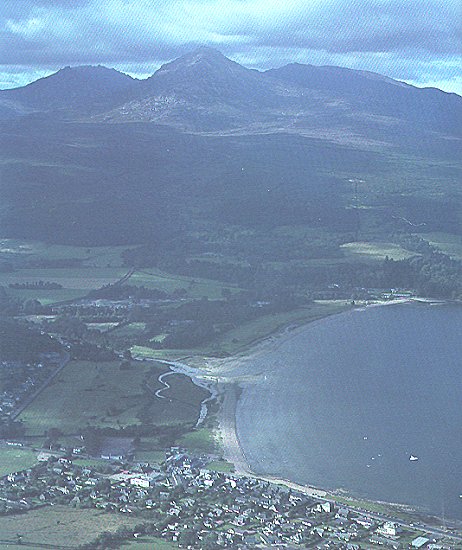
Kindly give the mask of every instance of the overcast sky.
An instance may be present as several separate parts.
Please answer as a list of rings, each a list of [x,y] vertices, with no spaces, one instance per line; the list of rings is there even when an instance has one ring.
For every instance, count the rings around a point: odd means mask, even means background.
[[[461,47],[462,1],[456,0],[0,0],[0,88],[20,86],[67,65],[100,64],[113,67],[138,77],[145,77],[153,73],[161,64],[201,45],[213,46],[229,57],[248,67],[263,69],[278,67],[290,62],[337,65],[374,71],[421,86],[432,86],[462,94]]]

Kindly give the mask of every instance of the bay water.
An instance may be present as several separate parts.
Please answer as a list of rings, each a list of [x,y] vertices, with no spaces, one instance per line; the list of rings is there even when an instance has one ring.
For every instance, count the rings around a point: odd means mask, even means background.
[[[344,489],[355,496],[410,505],[440,516],[462,519],[462,307],[451,305],[424,305],[404,304],[354,310],[313,323],[288,335],[243,366],[258,375],[244,384],[236,415],[238,437],[250,466],[257,472],[329,489]]]

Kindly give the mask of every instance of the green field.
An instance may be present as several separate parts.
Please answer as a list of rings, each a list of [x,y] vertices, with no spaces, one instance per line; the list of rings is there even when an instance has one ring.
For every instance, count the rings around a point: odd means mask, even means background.
[[[118,323],[116,322],[105,322],[101,323],[86,323],[87,328],[90,330],[94,330],[100,332],[106,332],[111,329],[112,329],[118,325]]]
[[[134,518],[124,514],[110,514],[90,509],[76,509],[69,506],[58,506],[39,508],[23,514],[0,517],[0,543],[8,548],[27,548],[36,549],[41,547],[65,549],[76,548],[83,544],[89,544],[99,535],[104,532],[114,532],[122,526],[133,527],[139,522],[139,518]],[[17,534],[21,535],[21,544],[18,544]]]
[[[115,282],[121,278],[127,272],[127,268],[118,268],[83,267],[79,268],[60,268],[44,269],[40,268],[20,269],[11,273],[0,273],[0,286],[4,287],[10,295],[25,299],[37,299],[45,305],[82,297],[90,291]],[[36,283],[40,281],[58,283],[63,288],[50,290],[36,289],[16,289],[8,288],[8,284],[17,283],[21,284],[28,283]]]
[[[184,435],[179,442],[180,445],[185,447],[195,452],[215,452],[217,449],[217,444],[212,432],[208,428],[203,428],[191,432]]]
[[[25,257],[34,259],[49,260],[77,260],[81,261],[83,265],[95,267],[121,267],[123,264],[122,253],[126,250],[134,247],[126,246],[84,247],[50,244],[39,242],[24,241],[9,239],[2,239],[0,242],[0,253],[5,255]]]
[[[36,268],[20,269],[13,273],[0,273],[0,285],[7,286],[11,283],[33,283],[41,281],[54,282],[62,285],[64,289],[75,289],[88,291],[116,281],[122,277],[128,270],[124,268],[94,268],[77,267],[73,268]]]
[[[136,271],[130,278],[128,284],[161,290],[168,293],[174,292],[176,290],[182,290],[186,291],[188,297],[194,299],[199,299],[205,296],[212,300],[222,298],[222,289],[228,289],[232,292],[239,291],[237,287],[216,281],[205,279],[188,277],[166,273],[156,269],[149,269],[141,271]]]
[[[146,323],[138,322],[133,322],[135,323],[130,323],[119,328],[113,331],[112,334],[115,337],[135,337],[139,335],[143,334],[146,328]]]
[[[351,307],[348,301],[343,300],[327,301],[318,301],[308,306],[292,311],[262,316],[225,333],[212,342],[208,346],[191,349],[155,349],[145,346],[134,346],[130,349],[134,357],[153,359],[178,359],[194,355],[217,356],[224,355],[232,355],[245,351],[259,341],[289,326],[305,324],[324,317],[344,311]]]
[[[131,352],[134,358],[139,358],[168,360],[171,359],[178,359],[189,356],[195,352],[195,350],[188,349],[184,350],[176,349],[154,349],[149,347],[136,345],[131,348]]]
[[[233,464],[228,462],[224,460],[220,460],[218,461],[214,461],[207,464],[206,468],[209,470],[224,473],[230,473],[234,472],[235,469]]]
[[[15,472],[30,468],[37,463],[37,453],[34,452],[28,449],[24,449],[19,447],[12,447],[2,446],[0,449],[0,477]]]
[[[398,245],[387,242],[352,242],[341,245],[341,249],[345,253],[347,258],[364,261],[382,261],[387,257],[394,260],[403,260],[417,255],[416,253],[405,249]]]
[[[59,428],[65,435],[78,433],[87,426],[120,428],[129,425],[145,423],[160,425],[195,422],[198,416],[201,402],[208,394],[202,389],[194,385],[189,378],[182,375],[171,375],[167,380],[171,388],[163,392],[164,398],[155,397],[154,392],[164,386],[157,379],[159,375],[168,370],[164,367],[137,361],[129,369],[121,370],[117,362],[96,363],[81,361],[71,361],[46,390],[42,392],[20,416],[26,427],[27,435],[41,436],[50,428]]]
[[[215,353],[232,355],[247,350],[250,346],[274,333],[283,329],[288,326],[305,324],[324,317],[344,311],[350,307],[348,303],[344,301],[326,301],[314,303],[306,307],[298,309],[293,311],[263,316],[250,322],[246,323],[235,329],[228,332],[208,346],[204,353],[212,355]]]

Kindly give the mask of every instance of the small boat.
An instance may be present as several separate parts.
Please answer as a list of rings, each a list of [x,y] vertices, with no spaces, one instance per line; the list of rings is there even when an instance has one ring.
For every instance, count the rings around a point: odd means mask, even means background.
[[[409,460],[412,461],[417,461],[418,459],[418,457],[411,454]]]

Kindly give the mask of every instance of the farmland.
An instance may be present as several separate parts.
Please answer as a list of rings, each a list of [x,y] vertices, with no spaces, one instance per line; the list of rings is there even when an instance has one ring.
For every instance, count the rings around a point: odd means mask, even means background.
[[[87,426],[118,429],[125,426],[146,423],[157,425],[179,424],[185,422],[194,423],[199,413],[199,403],[207,396],[207,392],[197,387],[187,378],[181,375],[172,375],[169,380],[172,389],[165,391],[165,398],[158,398],[153,394],[164,386],[156,380],[160,374],[168,370],[164,367],[159,367],[149,363],[137,361],[132,363],[130,368],[121,369],[118,362],[105,362],[99,363],[80,361],[72,361],[66,367],[45,391],[21,414],[20,419],[24,422],[28,435],[41,436],[51,428],[56,428],[65,434],[78,433]]]
[[[196,278],[170,274],[154,269],[136,271],[130,278],[130,284],[137,286],[143,286],[160,290],[170,293],[179,290],[184,290],[189,298],[194,299],[205,297],[212,300],[222,298],[222,292],[223,288],[236,292],[236,287],[224,284],[214,280]]]
[[[37,453],[30,450],[17,447],[9,447],[1,445],[0,450],[0,477],[8,474],[26,469],[34,465],[37,461]]]
[[[14,239],[2,239],[0,242],[0,255],[6,258],[19,258],[31,260],[35,262],[47,262],[76,260],[80,262],[86,267],[120,267],[123,265],[122,254],[129,246],[84,247],[54,244],[48,244],[41,242],[13,240]]]
[[[6,288],[9,294],[25,300],[30,299],[38,299],[45,305],[77,298],[85,296],[90,291],[115,282],[125,274],[127,270],[123,268],[75,267],[77,268],[31,268],[19,269],[10,273],[0,273],[0,285]],[[44,281],[57,284],[62,287],[50,290],[38,288],[26,289],[8,288],[10,284],[23,285],[38,283]]]
[[[57,506],[42,508],[29,511],[25,514],[0,517],[0,544],[7,544],[7,548],[29,548],[34,549],[44,546],[48,548],[76,548],[81,545],[90,543],[100,534],[104,532],[115,532],[121,527],[133,527],[138,520],[127,515],[117,514],[110,514],[89,509],[77,509],[66,506]],[[20,534],[20,545],[18,542]]]
[[[415,252],[409,251],[402,247],[393,243],[381,242],[351,242],[341,246],[342,251],[346,254],[348,259],[360,261],[382,261],[387,257],[394,260],[404,260],[416,255]]]

